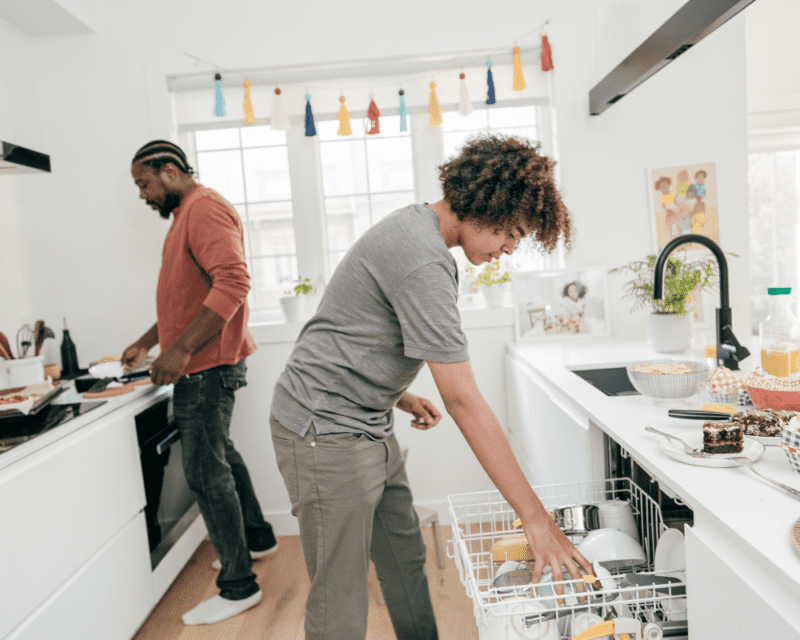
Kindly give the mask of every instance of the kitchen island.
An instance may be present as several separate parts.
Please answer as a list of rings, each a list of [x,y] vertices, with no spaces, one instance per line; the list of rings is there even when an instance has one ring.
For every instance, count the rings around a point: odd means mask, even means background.
[[[743,467],[713,468],[685,464],[666,455],[659,446],[660,437],[643,430],[646,425],[674,434],[702,429],[702,421],[668,418],[667,407],[657,407],[647,396],[608,396],[575,374],[570,368],[603,367],[666,357],[650,350],[642,340],[609,339],[602,341],[577,340],[507,345],[506,358],[510,440],[532,484],[598,479],[605,471],[603,463],[605,435],[625,450],[659,485],[665,493],[693,511],[693,525],[685,527],[688,616],[690,637],[702,639],[800,638],[800,555],[792,545],[790,531],[800,515],[800,501]],[[800,475],[795,472],[778,446],[767,446],[763,457],[755,463],[756,468],[780,482],[800,490]],[[675,360],[704,358],[701,351],[665,356]],[[695,396],[688,399],[685,408],[700,408],[702,402]]]
[[[11,640],[50,640],[54,638],[96,638],[106,640],[130,640],[205,537],[206,531],[201,517],[196,518],[153,569],[145,513],[145,492],[136,427],[136,416],[171,396],[172,388],[148,385],[124,395],[106,398],[99,406],[0,454],[0,505],[4,517],[0,533],[0,638]],[[85,402],[68,381],[66,389],[53,401],[62,404]]]

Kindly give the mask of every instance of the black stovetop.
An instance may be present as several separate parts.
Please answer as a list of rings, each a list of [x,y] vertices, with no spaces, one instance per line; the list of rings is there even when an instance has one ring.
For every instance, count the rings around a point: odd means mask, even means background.
[[[6,417],[0,420],[0,454],[24,442],[64,424],[75,418],[103,405],[107,401],[87,402],[65,404],[52,404],[41,410],[38,414],[31,416]]]

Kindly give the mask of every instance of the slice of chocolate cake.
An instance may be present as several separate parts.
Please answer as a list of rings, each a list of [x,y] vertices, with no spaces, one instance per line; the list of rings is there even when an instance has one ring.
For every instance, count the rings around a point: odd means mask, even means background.
[[[741,423],[733,421],[706,421],[703,426],[703,451],[710,454],[739,453],[743,452],[743,428]]]

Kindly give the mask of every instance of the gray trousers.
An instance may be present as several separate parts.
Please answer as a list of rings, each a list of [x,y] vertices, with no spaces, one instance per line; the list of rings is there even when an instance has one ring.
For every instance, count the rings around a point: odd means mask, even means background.
[[[287,429],[272,416],[270,422],[277,462],[292,503],[292,514],[298,518],[302,545],[311,585],[306,605],[305,636],[307,640],[357,640],[366,638],[369,599],[368,588],[369,558],[373,560],[396,636],[402,640],[433,640],[438,638],[425,569],[426,550],[415,511],[400,449],[393,434],[383,441],[373,441],[365,435],[348,433],[317,435],[312,427],[304,438]]]

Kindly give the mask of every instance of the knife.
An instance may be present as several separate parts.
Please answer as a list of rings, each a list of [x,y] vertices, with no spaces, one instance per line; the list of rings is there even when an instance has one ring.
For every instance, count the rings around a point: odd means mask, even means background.
[[[696,410],[682,410],[672,409],[668,411],[668,416],[675,418],[706,420],[717,420],[726,421],[730,420],[732,414],[723,412]]]

